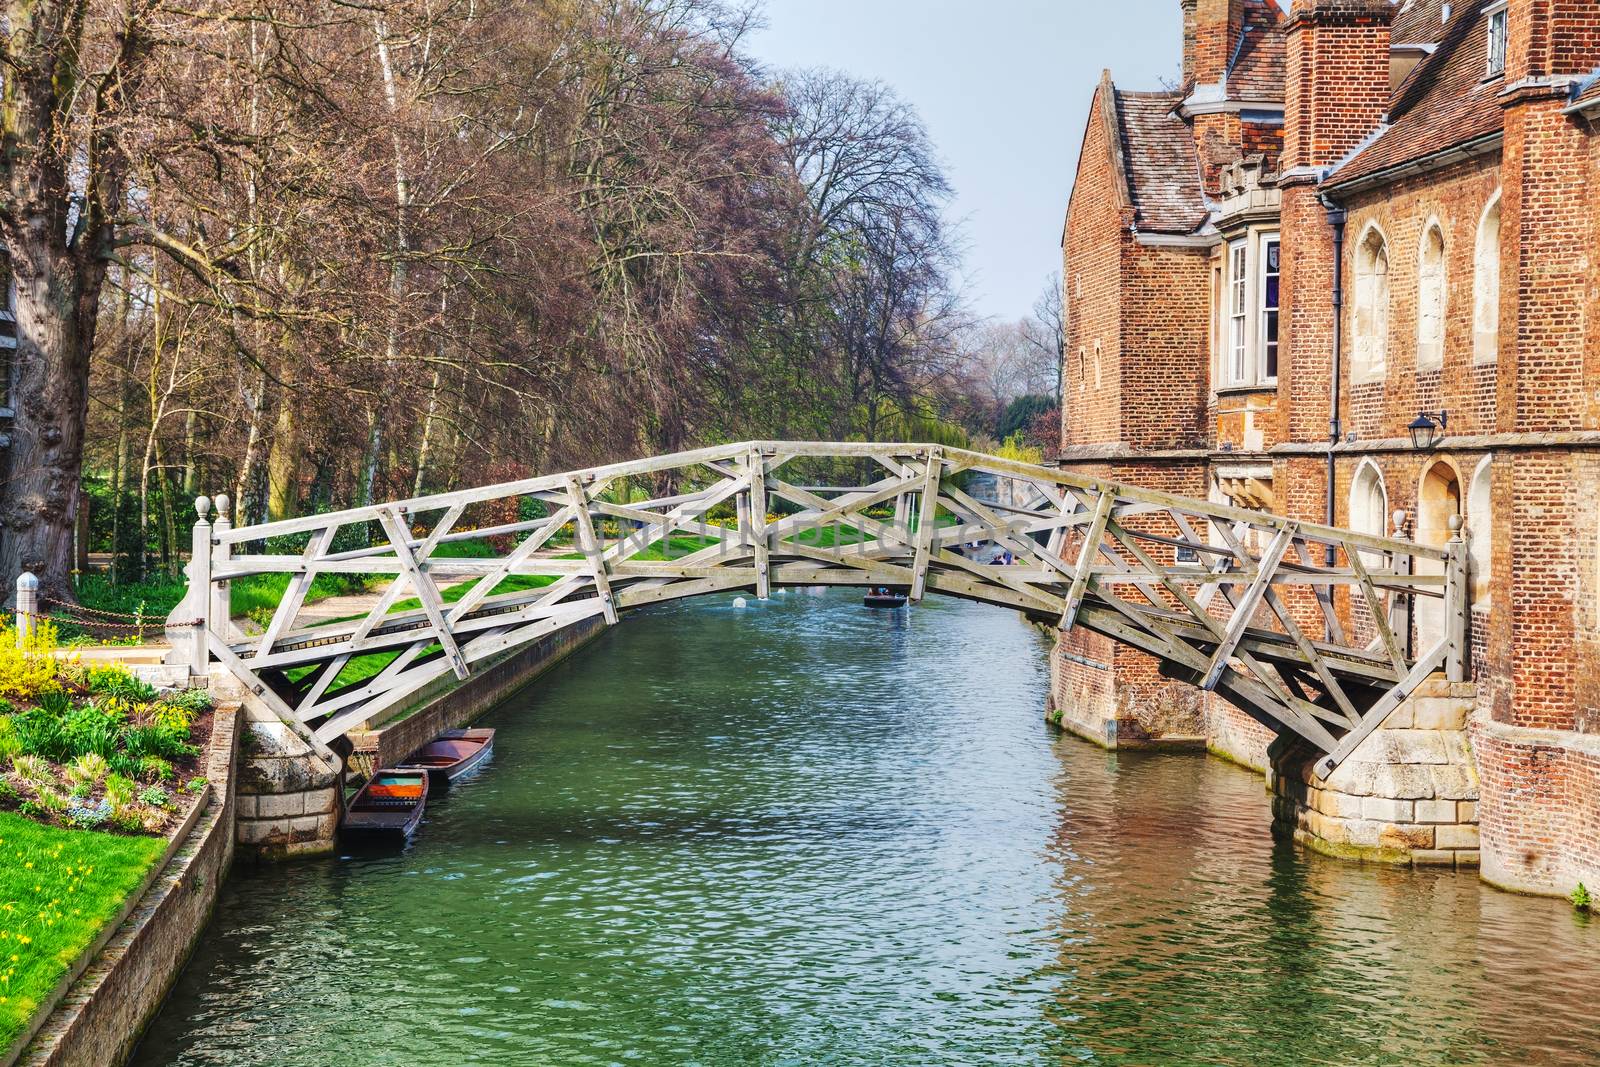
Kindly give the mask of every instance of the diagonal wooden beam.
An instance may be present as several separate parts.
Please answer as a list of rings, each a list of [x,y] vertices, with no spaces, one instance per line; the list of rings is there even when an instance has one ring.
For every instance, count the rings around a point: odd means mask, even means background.
[[[941,451],[932,447],[927,452],[926,466],[917,513],[918,525],[914,535],[914,550],[912,566],[912,581],[909,600],[919,602],[924,595],[931,552],[932,538],[937,519],[937,510],[943,463]]]
[[[585,490],[576,477],[569,477],[567,481],[569,500],[574,511],[580,550],[590,562],[592,580],[603,607],[603,613],[608,624],[615,625],[618,618],[609,579],[606,560],[595,533]]]
[[[458,679],[465,680],[469,675],[469,671],[444,616],[439,592],[431,577],[423,572],[408,544],[408,532],[396,513],[389,509],[379,509],[379,520],[385,530],[406,575],[410,580],[448,663]]]
[[[315,567],[316,561],[325,554],[332,542],[338,527],[330,525],[313,533],[304,552],[306,570],[291,577],[271,620],[260,638],[253,659],[259,660],[267,656],[276,640],[298,615],[317,573]]]
[[[1063,630],[1070,629],[1074,624],[1090,580],[1090,568],[1100,553],[1102,541],[1116,501],[1115,495],[1108,490],[1102,490],[1094,506],[1093,517],[1087,530],[1074,576],[1066,598],[1065,608],[1058,627]]]
[[[1200,687],[1208,691],[1214,689],[1228,660],[1233,654],[1270,586],[1278,564],[1294,536],[1293,526],[1285,525],[1278,533],[1261,558],[1258,575],[1234,607],[1234,613],[1229,622],[1224,642],[1215,650]]]

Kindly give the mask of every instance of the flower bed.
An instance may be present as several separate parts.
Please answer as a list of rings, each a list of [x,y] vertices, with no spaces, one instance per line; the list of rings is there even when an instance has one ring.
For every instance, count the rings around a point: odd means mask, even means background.
[[[0,810],[10,810],[41,823],[70,828],[105,830],[131,834],[165,835],[205,790],[198,763],[211,733],[210,701],[203,690],[159,693],[118,665],[90,666],[52,656],[40,648],[17,650],[14,632],[0,628]],[[44,626],[39,643],[44,645],[54,637]]]

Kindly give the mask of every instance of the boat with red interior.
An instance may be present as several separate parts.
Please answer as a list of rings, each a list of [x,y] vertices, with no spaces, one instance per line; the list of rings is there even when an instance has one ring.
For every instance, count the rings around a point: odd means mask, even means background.
[[[450,783],[479,766],[492,752],[495,735],[493,728],[473,728],[445,731],[399,764],[399,769],[414,770],[426,770],[435,788],[447,787]]]
[[[353,837],[406,840],[415,832],[423,816],[429,791],[429,774],[420,770],[384,769],[376,772],[347,805],[341,833]]]

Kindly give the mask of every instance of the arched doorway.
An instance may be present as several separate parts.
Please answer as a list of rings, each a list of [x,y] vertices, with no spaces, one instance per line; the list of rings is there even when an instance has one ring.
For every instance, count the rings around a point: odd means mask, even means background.
[[[1419,485],[1416,530],[1416,541],[1425,544],[1443,546],[1451,540],[1450,518],[1462,515],[1463,497],[1460,474],[1452,462],[1439,458],[1425,469]],[[1416,609],[1416,623],[1419,654],[1429,648],[1443,636],[1445,608],[1443,600],[1435,598],[1419,598]],[[1436,561],[1419,561],[1419,572],[1443,574],[1443,564]]]

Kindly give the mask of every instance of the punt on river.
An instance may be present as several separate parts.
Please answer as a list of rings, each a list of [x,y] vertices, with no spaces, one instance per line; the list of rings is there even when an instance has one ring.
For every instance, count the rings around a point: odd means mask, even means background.
[[[424,770],[392,770],[379,770],[358,792],[347,807],[341,833],[358,838],[404,840],[412,835],[421,821],[429,791],[429,773]]]
[[[492,751],[496,731],[491,728],[452,729],[441,734],[400,763],[397,769],[413,771],[424,770],[428,774],[432,788],[442,788],[480,765]]]

